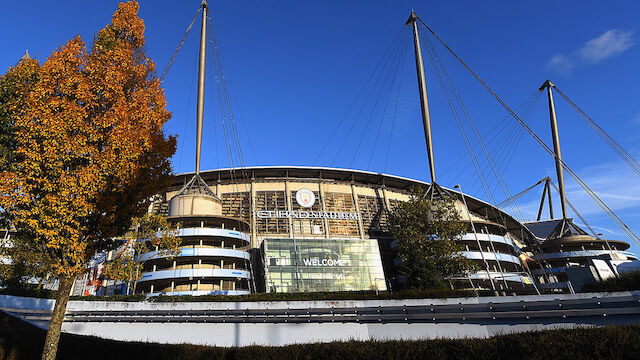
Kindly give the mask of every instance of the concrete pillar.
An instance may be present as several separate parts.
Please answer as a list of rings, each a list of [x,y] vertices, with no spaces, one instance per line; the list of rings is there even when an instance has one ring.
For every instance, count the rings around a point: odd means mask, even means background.
[[[322,211],[325,212],[327,211],[326,206],[326,199],[325,194],[324,190],[323,192],[322,179],[320,179],[318,184],[320,197],[321,199]],[[329,234],[330,236],[329,229],[329,224],[328,219],[324,218],[323,219],[324,229],[326,239],[329,239]]]
[[[250,189],[250,210],[251,244],[251,248],[258,248],[260,244],[258,242],[256,235],[256,228],[255,207],[255,196],[256,198],[255,191],[255,177],[253,173],[252,174]]]
[[[354,202],[354,206],[356,213],[360,215],[358,220],[357,221],[360,237],[362,239],[364,239],[364,227],[362,223],[362,218],[359,206],[358,198],[355,189],[355,185],[353,180],[351,181],[351,185],[352,197]]]
[[[291,211],[291,198],[289,188],[288,174],[287,172],[287,177],[285,180],[284,184],[285,190],[284,189],[285,197],[285,210],[287,211]],[[295,237],[294,221],[290,216],[288,219],[288,225],[289,237]]]

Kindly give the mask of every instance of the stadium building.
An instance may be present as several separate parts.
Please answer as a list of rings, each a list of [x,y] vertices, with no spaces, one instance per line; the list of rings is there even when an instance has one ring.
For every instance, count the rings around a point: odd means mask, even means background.
[[[432,195],[453,198],[461,220],[467,225],[466,232],[457,240],[463,249],[463,255],[477,263],[479,271],[451,280],[452,286],[476,290],[488,290],[498,294],[539,293],[530,273],[535,270],[538,283],[558,291],[573,290],[564,274],[567,267],[583,267],[589,259],[600,255],[601,240],[589,236],[567,217],[560,147],[552,95],[553,84],[548,80],[539,89],[548,93],[551,126],[563,217],[544,238],[535,235],[536,224],[525,225],[497,207],[456,190],[443,188],[436,182],[432,134],[424,67],[418,29],[419,18],[413,11],[406,23],[412,28],[420,104],[430,176],[430,184],[395,176],[356,170],[313,167],[241,167],[200,172],[206,48],[206,16],[208,6],[205,0],[200,7],[203,12],[200,48],[196,122],[196,160],[195,173],[176,175],[174,184],[154,202],[151,211],[165,214],[179,229],[183,244],[180,255],[170,259],[162,256],[157,251],[142,255],[146,262],[140,290],[148,294],[240,294],[262,292],[391,290],[403,281],[398,271],[397,241],[391,238],[386,228],[388,211],[398,202],[408,200],[410,192],[415,186],[426,186]],[[612,259],[624,257],[624,261],[635,260],[635,255],[621,253],[630,246],[623,242],[607,242],[603,249]]]
[[[180,224],[180,235],[183,240],[182,252],[171,261],[156,259],[146,262],[144,276],[139,286],[143,293],[189,294],[217,293],[236,294],[249,291],[270,292],[387,290],[397,286],[399,280],[397,255],[394,249],[397,244],[385,230],[388,210],[398,202],[407,200],[412,188],[429,184],[401,177],[355,170],[313,167],[250,167],[242,169],[224,169],[201,172],[200,176],[212,193],[208,194],[195,190],[193,173],[176,176],[174,185],[154,202],[152,211],[166,215],[173,223]],[[468,231],[458,240],[464,248],[464,255],[478,263],[481,270],[467,277],[454,279],[457,287],[473,289],[493,290],[504,293],[530,293],[536,291],[519,257],[521,248],[530,243],[534,236],[528,229],[508,214],[485,202],[453,190],[443,189],[451,196],[457,198],[456,206],[463,221],[468,224]],[[250,251],[253,255],[252,261],[248,261]],[[143,258],[154,257],[152,252]]]

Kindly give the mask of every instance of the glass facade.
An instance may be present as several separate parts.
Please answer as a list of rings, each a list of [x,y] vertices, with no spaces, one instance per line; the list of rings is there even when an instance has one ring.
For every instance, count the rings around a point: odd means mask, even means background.
[[[379,290],[386,290],[386,284],[377,239],[265,239],[263,243],[266,287],[267,292],[344,291]]]

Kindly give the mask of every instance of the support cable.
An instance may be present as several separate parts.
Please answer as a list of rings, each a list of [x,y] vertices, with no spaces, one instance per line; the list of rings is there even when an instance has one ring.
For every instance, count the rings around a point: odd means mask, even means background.
[[[169,61],[159,79],[161,83],[167,75],[176,58],[188,35],[202,9],[202,6],[200,6],[188,27],[180,42]]]
[[[402,74],[401,72],[404,68],[403,64],[406,62],[408,40],[409,38],[407,37],[406,45],[401,44],[400,49],[400,55],[399,60],[397,64],[389,90],[389,92],[381,116],[378,128],[369,158],[367,166],[367,170],[370,170],[371,164],[374,157],[376,147],[382,127],[383,127],[385,118],[390,101],[392,97],[394,88],[398,77],[398,73],[400,70],[400,79],[397,92],[399,92],[402,79]],[[394,117],[395,115],[395,109],[394,111]]]
[[[599,237],[595,231],[589,224],[586,220],[571,203],[571,202],[565,199],[566,202],[582,223],[582,224],[586,226],[591,233],[594,238],[599,239],[601,239]],[[549,178],[549,182],[558,194],[560,192],[559,189],[555,183],[550,179]],[[607,244],[608,246],[608,241]]]
[[[423,36],[425,40],[432,52],[436,62],[441,69],[444,76],[444,78],[450,87],[456,101],[463,115],[466,119],[468,124],[471,128],[471,131],[480,147],[480,148],[500,186],[506,197],[511,195],[510,191],[506,182],[497,168],[495,162],[484,141],[480,135],[478,130],[458,91],[450,78],[446,69],[442,63],[436,49],[431,43],[428,36]],[[514,214],[519,214],[521,218],[523,218],[522,214],[517,204],[513,203],[512,206]],[[495,198],[488,188],[488,192],[492,199],[492,203],[496,203]]]
[[[183,150],[185,136],[188,128],[188,124],[190,123],[189,119],[192,106],[190,100],[187,105],[187,109],[185,117],[183,130],[182,134],[179,138],[179,144],[178,148]],[[195,71],[197,67],[198,59],[197,57],[194,57],[194,61],[195,60],[192,72],[191,82],[188,99],[193,99],[193,92],[195,81],[196,75],[195,77],[196,72]],[[178,162],[178,168],[181,168],[182,156],[184,151],[180,151]]]
[[[515,149],[520,141],[524,130],[515,123],[511,122],[505,122],[504,126],[487,141],[487,145],[491,145],[498,137],[497,136],[503,129],[509,129],[505,135],[499,139],[507,139],[503,142],[508,145],[496,150],[496,159],[498,159],[498,169],[502,169],[501,173],[504,174],[505,168],[515,153]],[[538,102],[541,97],[541,93],[536,91],[520,105],[517,111],[522,116],[525,121],[529,121]],[[471,164],[469,162],[453,179],[454,183]],[[475,191],[477,183],[471,186],[470,191]],[[472,180],[469,176],[466,185]],[[497,147],[501,143],[500,140],[496,146]]]
[[[365,92],[369,84],[376,74],[381,65],[382,65],[387,57],[392,51],[401,35],[403,35],[405,26],[403,25],[402,27],[383,56],[381,57],[373,71],[369,76],[365,83],[359,91],[355,99],[350,105],[345,113],[336,126],[316,157],[312,163],[312,167],[316,164],[326,148],[332,141],[334,137],[360,98]]]
[[[525,195],[530,191],[537,187],[537,186],[541,184],[549,178],[545,177],[534,184],[514,195],[509,199],[507,199],[497,204],[496,203],[496,207],[503,207],[503,206],[508,204],[510,201],[514,201],[520,198]]]
[[[384,165],[383,172],[386,172],[388,163],[391,146],[394,130],[397,118],[397,113],[402,84],[403,82],[403,78],[406,61],[404,57],[401,63],[400,78],[398,88],[396,95],[396,99],[394,109],[393,118],[391,126],[387,148]],[[406,58],[406,51],[405,56]]]
[[[462,100],[461,96],[457,89],[451,80],[438,55],[434,46],[433,49],[437,60],[441,65],[444,71],[445,76],[451,87],[454,95],[467,122],[485,158],[502,191],[505,195],[505,197],[511,196],[510,190],[495,161],[484,140],[480,134],[478,129],[466,106]],[[512,210],[514,214],[519,214],[521,219],[525,220],[516,202],[511,204]],[[425,37],[427,42],[431,45],[431,42],[428,37]],[[494,197],[493,201],[494,205],[496,201]],[[491,187],[488,183],[487,186]]]
[[[509,112],[516,121],[522,125],[525,129],[546,152],[555,159],[555,154],[550,147],[515,113],[500,97],[497,93],[482,80],[455,52],[429,27],[420,19],[418,18],[425,28],[435,36],[440,42],[467,70],[494,98],[504,108]],[[640,238],[599,198],[573,170],[568,167],[564,161],[558,159],[564,168],[594,201],[620,228],[630,239],[640,246]]]
[[[397,50],[389,65],[389,68],[387,72],[384,77],[384,79],[370,113],[365,124],[364,130],[363,130],[355,150],[352,158],[349,164],[349,168],[352,168],[360,148],[369,128],[369,126],[374,116],[376,110],[379,104],[385,89],[390,78],[392,79],[391,86],[395,80],[397,73],[398,66],[396,66],[396,60],[398,57],[400,52],[399,49]],[[384,112],[388,103],[389,95],[382,114],[384,118]],[[345,138],[346,141],[349,138]],[[376,141],[377,143],[377,136]]]
[[[450,90],[447,85],[442,74],[443,70],[436,61],[433,49],[431,46],[424,46],[427,51],[428,57],[431,62],[434,69],[434,72],[447,102],[450,108],[452,116],[455,121],[470,158],[473,163],[479,179],[485,178],[484,174],[479,166],[475,166],[479,163],[475,154],[472,149],[470,141],[468,138],[459,118],[457,110],[450,94]],[[490,197],[488,190],[483,186],[485,192],[485,196]],[[485,182],[481,180],[481,184],[485,185]],[[425,35],[420,38],[424,41]]]
[[[382,111],[380,125],[377,132],[372,152],[372,154],[378,139],[379,131],[391,97],[391,92],[396,81],[399,68],[399,62],[402,57],[403,49],[406,54],[406,46],[402,46],[402,41],[398,47],[389,65],[388,71],[385,75],[385,77],[372,109],[366,122],[364,130],[363,130],[348,168],[352,168],[358,153],[374,115],[387,86],[388,80],[391,80],[387,97],[384,107]]]
[[[393,52],[389,57],[388,61],[384,63],[375,81],[372,85],[365,99],[357,113],[352,124],[342,142],[331,163],[332,167],[334,165],[340,156],[344,147],[350,139],[351,133],[360,119],[360,115],[362,114],[379,82],[381,77],[384,78],[382,86],[373,106],[373,111],[375,111],[381,96],[390,74],[395,59],[400,50],[400,45],[401,41],[395,41]],[[362,142],[362,140],[371,120],[372,113],[367,122],[367,124],[360,139],[356,153],[357,154],[359,146]],[[402,40],[402,37],[398,38]],[[351,163],[353,163],[352,159]]]
[[[247,178],[243,153],[232,104],[231,97],[227,83],[228,77],[224,69],[221,50],[218,44],[213,24],[210,17],[207,19],[209,22],[210,39],[209,43],[212,54],[213,65],[217,85],[219,101],[223,115],[223,125],[226,141],[228,145],[228,154],[232,174],[235,170],[236,166],[234,159],[234,152],[237,159],[238,165],[242,174],[243,178]]]
[[[587,123],[603,140],[608,145],[625,161],[638,176],[640,176],[640,163],[606,132],[582,110],[565,94],[557,87],[554,87],[556,91]]]
[[[511,125],[514,123],[504,121],[497,124],[489,131],[491,135],[490,136],[488,143],[492,143],[493,141],[497,139],[502,132],[510,126],[507,125]],[[456,161],[451,163],[443,172],[442,170],[441,176],[443,176],[453,169],[461,162],[465,159],[467,159],[467,155],[463,153]],[[525,103],[529,101],[528,97],[522,104],[520,104],[517,111],[520,112]],[[470,166],[470,163],[466,164]]]

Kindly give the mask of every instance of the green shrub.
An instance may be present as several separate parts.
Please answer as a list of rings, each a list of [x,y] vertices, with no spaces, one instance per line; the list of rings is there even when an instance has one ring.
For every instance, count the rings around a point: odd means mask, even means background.
[[[640,272],[632,272],[630,273],[623,274],[616,277],[610,278],[606,280],[584,285],[581,292],[604,292],[625,291],[640,290]]]
[[[131,302],[140,302],[146,300],[147,297],[144,295],[113,295],[111,296],[74,296],[70,297],[70,300],[78,301],[110,301]]]
[[[437,290],[407,290],[391,293],[387,292],[363,291],[321,292],[283,293],[261,293],[246,295],[214,295],[194,296],[190,295],[174,296],[161,295],[150,297],[142,295],[83,296],[72,296],[69,300],[80,301],[108,301],[139,302],[143,301],[160,302],[233,302],[280,301],[312,301],[335,300],[361,300],[402,299],[472,297],[476,296],[474,291],[443,289]],[[18,289],[20,290],[0,290],[0,294],[44,298],[55,298],[57,291],[46,290]],[[479,295],[493,295],[488,292]]]
[[[162,295],[150,297],[148,301],[159,302],[196,302],[205,301],[218,302],[231,301],[235,302],[246,301],[312,301],[335,300],[401,299],[434,298],[471,297],[476,295],[471,291],[444,289],[439,290],[409,290],[391,293],[385,292],[363,291],[325,292],[280,293],[264,293],[245,295],[216,295],[194,296],[189,295],[177,296],[168,296]]]
[[[5,289],[0,289],[0,295],[7,295],[29,297],[55,299],[58,291],[45,289],[23,288],[7,288]]]

